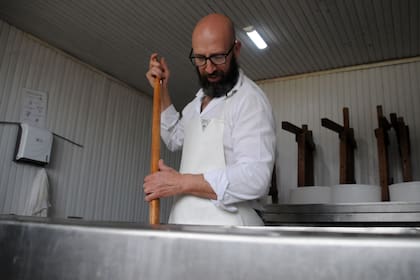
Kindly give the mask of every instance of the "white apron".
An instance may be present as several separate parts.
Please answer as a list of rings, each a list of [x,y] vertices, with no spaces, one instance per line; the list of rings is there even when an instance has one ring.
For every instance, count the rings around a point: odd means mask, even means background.
[[[180,173],[197,174],[201,174],[208,170],[225,167],[225,162],[223,142],[224,119],[211,119],[206,125],[202,125],[200,117],[198,115],[187,124],[185,128],[183,149],[181,162]],[[214,225],[260,226],[264,224],[255,211],[250,206],[248,202],[239,203],[234,205],[239,209],[235,212],[229,212],[218,207],[209,199],[188,195],[182,195],[177,197],[176,195],[169,219],[169,223],[174,224],[191,224]]]

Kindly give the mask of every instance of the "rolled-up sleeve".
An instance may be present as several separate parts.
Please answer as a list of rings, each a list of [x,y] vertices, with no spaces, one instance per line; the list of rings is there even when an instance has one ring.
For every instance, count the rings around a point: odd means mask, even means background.
[[[210,184],[217,195],[217,200],[213,202],[219,206],[228,210],[234,209],[231,204],[249,200],[256,200],[266,195],[269,189],[275,157],[276,136],[275,129],[275,125],[271,107],[265,98],[257,94],[254,94],[244,99],[236,106],[229,120],[230,134],[231,149],[225,149],[225,154],[227,162],[226,168],[214,170],[210,170],[204,174],[205,180]]]

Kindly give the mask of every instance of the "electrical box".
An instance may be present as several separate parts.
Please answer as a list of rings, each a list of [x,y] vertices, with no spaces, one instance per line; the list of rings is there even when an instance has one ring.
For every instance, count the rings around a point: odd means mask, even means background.
[[[18,137],[16,145],[15,154],[15,162],[23,162],[32,163],[38,165],[45,165],[49,163],[53,139],[53,134],[48,130],[32,126],[26,123],[21,123],[19,127]]]

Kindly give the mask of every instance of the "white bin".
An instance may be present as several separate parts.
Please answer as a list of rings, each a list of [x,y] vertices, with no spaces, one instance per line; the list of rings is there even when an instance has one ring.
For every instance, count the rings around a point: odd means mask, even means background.
[[[391,201],[415,202],[420,202],[420,181],[414,181],[412,182],[408,182],[393,184],[389,186],[390,200]]]
[[[373,185],[353,184],[341,184],[337,185],[331,187],[331,191],[332,203],[354,203],[375,202],[381,202],[381,190],[380,186]]]
[[[294,204],[316,204],[331,203],[331,191],[330,187],[324,186],[306,186],[304,187],[299,187],[291,190],[290,192],[289,203]]]

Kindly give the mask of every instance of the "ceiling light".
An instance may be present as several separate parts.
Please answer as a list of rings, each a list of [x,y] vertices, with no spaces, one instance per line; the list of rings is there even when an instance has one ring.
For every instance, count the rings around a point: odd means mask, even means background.
[[[265,49],[267,46],[266,42],[263,39],[260,35],[254,28],[253,26],[249,26],[242,29],[247,33],[248,36],[256,46],[260,49]]]

